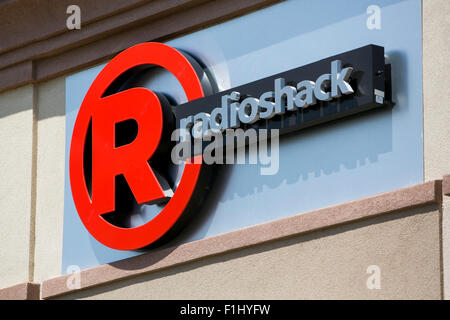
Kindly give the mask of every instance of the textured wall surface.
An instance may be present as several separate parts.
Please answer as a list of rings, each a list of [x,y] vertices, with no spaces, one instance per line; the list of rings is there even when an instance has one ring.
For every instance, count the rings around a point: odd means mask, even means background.
[[[424,111],[424,162],[425,180],[432,180],[443,175],[450,173],[450,113],[448,112],[450,92],[449,83],[450,79],[448,71],[450,67],[449,55],[450,45],[449,39],[450,29],[450,2],[446,0],[423,0],[423,89]],[[450,298],[450,197],[444,195],[442,218],[442,241],[444,296],[445,300]]]
[[[429,207],[407,211],[333,228],[323,231],[257,246],[152,273],[140,277],[118,282],[68,295],[62,298],[123,299],[303,299],[354,299],[392,298],[403,299],[437,299],[441,298],[440,273],[439,214],[437,207]],[[369,276],[366,271],[370,265],[378,265],[381,271],[381,290],[369,290],[365,284]]]
[[[33,87],[29,85],[0,94],[0,170],[1,174],[0,187],[0,288],[6,287],[28,281],[30,268],[30,229],[32,213],[32,181],[33,125]]]
[[[41,281],[59,275],[61,271],[62,249],[62,228],[64,197],[64,171],[65,125],[65,76],[38,85],[37,98],[38,121],[37,138],[37,169],[36,220],[35,255],[34,281]]]
[[[423,72],[424,128],[424,160],[425,180],[431,180],[442,177],[445,174],[450,173],[450,113],[448,112],[450,97],[449,77],[450,63],[449,57],[450,43],[449,39],[450,29],[450,1],[446,0],[423,0]]]

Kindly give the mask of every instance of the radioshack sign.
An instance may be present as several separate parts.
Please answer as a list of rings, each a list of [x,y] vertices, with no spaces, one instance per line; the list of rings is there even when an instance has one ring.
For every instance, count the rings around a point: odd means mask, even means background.
[[[211,114],[201,112],[195,115],[192,115],[180,120],[180,125],[181,129],[191,128],[192,136],[197,139],[207,134],[224,132],[224,130],[241,127],[242,124],[253,124],[259,120],[270,119],[277,115],[282,115],[287,112],[305,108],[315,105],[321,101],[330,101],[335,98],[339,98],[342,94],[347,95],[355,93],[349,82],[353,67],[347,67],[342,70],[342,60],[335,60],[331,62],[331,73],[323,74],[318,77],[316,81],[304,80],[297,83],[293,86],[286,83],[285,79],[281,77],[274,80],[274,90],[262,93],[258,98],[250,96],[244,95],[237,91],[232,91],[230,94],[221,96],[221,106],[212,110]]]
[[[73,198],[79,216],[84,225],[94,238],[108,247],[121,250],[133,250],[161,243],[174,236],[195,212],[205,196],[210,181],[210,168],[201,161],[203,155],[199,154],[186,160],[179,183],[175,189],[170,187],[161,176],[170,154],[170,134],[176,129],[187,129],[196,140],[210,134],[220,134],[231,127],[279,129],[281,134],[333,120],[368,110],[390,105],[390,68],[384,62],[384,48],[370,45],[219,93],[213,93],[209,82],[199,64],[190,56],[166,45],[158,43],[144,43],[125,50],[108,63],[93,82],[82,103],[74,127],[70,149],[70,180]],[[132,88],[121,90],[121,86],[136,70],[156,65],[164,68],[175,76],[185,92],[188,103],[173,107],[163,95],[145,88]],[[144,204],[158,204],[162,209],[153,219],[137,227],[125,227],[116,223],[115,216],[123,216]],[[137,130],[125,144],[119,145],[120,136],[118,126],[129,120],[135,121]],[[124,177],[125,183],[131,192],[125,195],[118,183],[118,176]]]

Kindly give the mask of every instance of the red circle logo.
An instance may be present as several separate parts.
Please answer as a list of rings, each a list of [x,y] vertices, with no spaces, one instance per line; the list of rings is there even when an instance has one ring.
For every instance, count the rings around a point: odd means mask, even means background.
[[[125,178],[138,204],[154,202],[166,196],[153,170],[148,162],[160,144],[163,128],[163,113],[161,104],[156,94],[145,88],[132,88],[113,94],[104,96],[107,90],[119,76],[136,67],[144,65],[154,65],[162,67],[172,73],[180,83],[189,101],[204,97],[204,91],[194,68],[185,56],[175,49],[161,43],[143,43],[125,50],[108,63],[96,78],[84,98],[75,122],[70,149],[70,180],[73,199],[81,221],[92,236],[107,247],[120,250],[131,250],[143,248],[157,241],[173,227],[184,211],[192,196],[200,175],[201,159],[194,161],[187,161],[176,191],[159,214],[148,222],[138,227],[124,228],[113,225],[102,216],[115,210],[115,177],[120,174]],[[115,139],[115,124],[131,119],[137,121],[138,129],[136,137],[131,143],[116,148]],[[86,138],[90,127],[92,134],[92,178],[90,193],[86,184],[84,163]]]

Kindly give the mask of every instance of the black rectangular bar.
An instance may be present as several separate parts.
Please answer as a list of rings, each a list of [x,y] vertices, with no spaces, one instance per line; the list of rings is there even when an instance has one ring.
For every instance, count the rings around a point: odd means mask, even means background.
[[[284,114],[276,116],[269,120],[262,120],[250,125],[246,125],[242,128],[269,129],[280,129],[280,135],[341,118],[368,110],[392,105],[390,93],[390,65],[385,65],[384,48],[376,45],[368,45],[363,47],[323,59],[319,61],[271,76],[199,99],[174,107],[178,129],[181,119],[201,112],[210,113],[215,108],[221,106],[221,97],[234,91],[239,92],[243,95],[258,98],[262,93],[274,90],[274,81],[278,78],[284,78],[287,84],[308,80],[314,81],[322,74],[331,73],[331,62],[335,60],[341,60],[343,68],[351,66],[353,70],[349,82],[355,92],[329,101],[318,101],[315,105],[293,111],[288,111]],[[384,94],[384,99],[377,101],[376,91]]]

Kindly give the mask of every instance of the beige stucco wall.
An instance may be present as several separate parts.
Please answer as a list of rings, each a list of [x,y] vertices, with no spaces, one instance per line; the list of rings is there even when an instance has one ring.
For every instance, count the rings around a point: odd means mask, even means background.
[[[124,299],[286,299],[371,299],[375,298],[426,299],[437,299],[441,298],[439,231],[439,213],[436,207],[429,207],[425,209],[416,209],[376,218],[284,240],[249,248],[191,263],[127,280],[71,294],[61,298]],[[366,271],[371,264],[379,266],[381,273],[381,289],[367,289],[366,282],[369,276]]]
[[[34,273],[34,281],[39,282],[61,274],[64,197],[65,144],[65,76],[37,85],[37,110],[38,116],[37,139],[37,166],[36,183],[37,187],[36,198],[36,225]]]
[[[61,274],[64,191],[65,123],[65,76],[36,85],[29,85],[5,92],[0,94],[0,168],[2,175],[0,182],[0,240],[2,244],[0,248],[0,288],[2,288],[29,281],[39,282]],[[38,118],[33,129],[33,104],[35,108],[34,116]],[[33,159],[37,162],[33,168]]]
[[[443,175],[450,173],[450,114],[449,110],[450,98],[450,88],[449,84],[450,80],[450,60],[449,58],[450,46],[449,36],[450,32],[450,1],[446,0],[423,0],[423,75],[424,129],[424,160],[425,180],[441,179]]]
[[[0,186],[0,288],[28,281],[30,270],[30,238],[32,219],[32,176],[33,132],[33,107],[34,91],[32,85],[22,87],[0,94],[0,169],[1,175]]]
[[[450,80],[450,61],[449,57],[450,47],[449,37],[450,31],[450,0],[423,0],[423,86],[424,118],[424,166],[425,180],[439,179],[444,175],[450,173],[450,114],[449,110],[450,102],[450,88],[448,84]],[[450,198],[444,195],[443,208],[442,231],[444,295],[445,300],[450,298]]]

